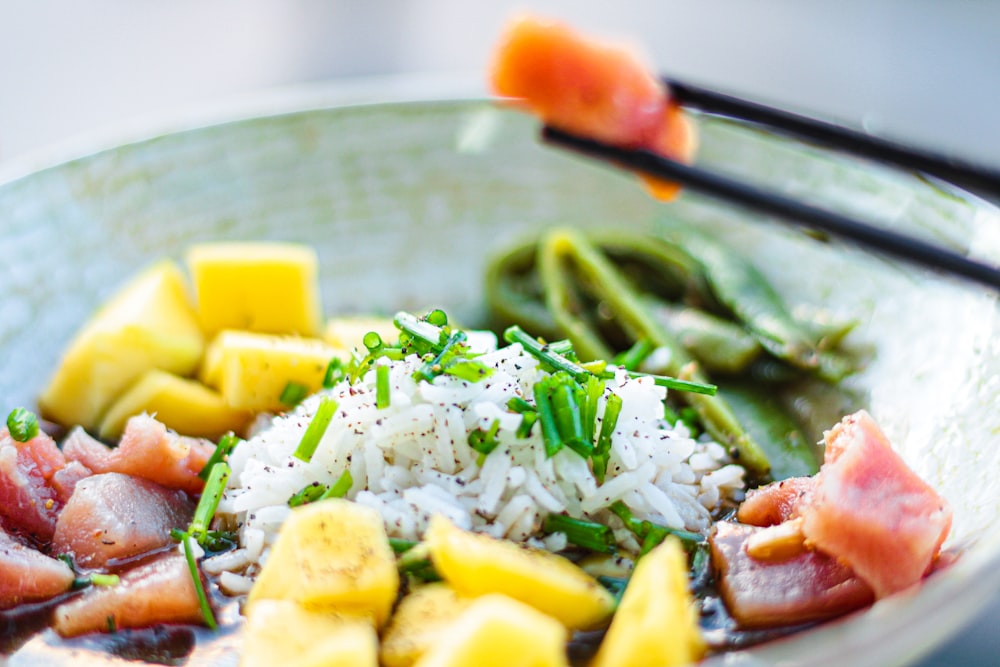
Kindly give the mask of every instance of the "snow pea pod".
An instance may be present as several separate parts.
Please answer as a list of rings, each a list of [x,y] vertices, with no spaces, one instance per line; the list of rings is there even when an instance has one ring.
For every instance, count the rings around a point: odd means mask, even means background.
[[[611,311],[632,340],[647,339],[657,348],[666,348],[669,352],[665,372],[683,379],[701,382],[708,381],[699,364],[684,349],[651,315],[635,289],[617,270],[608,258],[580,234],[572,230],[557,230],[547,235],[540,243],[538,265],[542,283],[545,287],[546,303],[556,323],[572,342],[581,359],[611,358],[612,352],[583,315],[579,297],[573,291],[573,284],[585,284],[595,298]],[[738,420],[723,398],[683,392],[677,396],[697,411],[707,431],[720,443],[727,446],[740,463],[755,475],[765,478],[770,470],[767,456]]]
[[[840,355],[820,350],[812,332],[793,317],[776,291],[757,269],[723,244],[703,233],[677,221],[671,220],[661,225],[659,231],[663,238],[684,248],[703,265],[706,278],[717,301],[752,332],[767,351],[794,366],[811,372],[830,381],[840,380],[852,370],[850,363]]]

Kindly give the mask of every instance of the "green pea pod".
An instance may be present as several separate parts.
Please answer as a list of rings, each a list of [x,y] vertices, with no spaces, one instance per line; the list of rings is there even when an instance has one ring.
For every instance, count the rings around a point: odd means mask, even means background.
[[[511,325],[517,324],[538,335],[552,340],[561,337],[559,329],[545,303],[545,297],[538,273],[536,261],[538,243],[535,239],[512,247],[494,257],[487,266],[485,284],[486,300],[494,328],[500,331]]]
[[[808,439],[805,431],[785,409],[780,397],[774,393],[763,391],[760,385],[748,382],[727,380],[720,383],[719,393],[725,397],[733,411],[764,450],[771,465],[771,475],[775,481],[797,476],[811,476],[819,470],[818,446]]]
[[[661,226],[661,233],[666,239],[683,247],[703,265],[707,279],[718,302],[725,307],[757,337],[763,347],[775,356],[797,367],[816,372],[820,370],[820,359],[817,347],[810,333],[792,317],[781,298],[759,271],[740,256],[709,236],[680,223],[671,221]]]
[[[612,312],[633,340],[648,339],[657,347],[669,349],[670,359],[666,372],[682,379],[703,382],[707,381],[699,366],[673,337],[652,317],[631,285],[598,249],[573,230],[558,230],[550,233],[541,242],[538,259],[539,270],[546,295],[546,301],[555,321],[573,343],[580,359],[611,358],[612,352],[582,314],[582,303],[572,288],[574,276],[593,291],[593,296]],[[767,457],[756,442],[744,429],[722,397],[682,392],[677,396],[696,409],[708,432],[719,442],[728,447],[745,467],[756,476],[765,477],[769,470]]]
[[[728,375],[743,374],[761,355],[763,350],[758,341],[741,326],[697,309],[668,303],[652,298],[642,300],[653,317],[695,358],[700,361],[709,374],[719,373]]]

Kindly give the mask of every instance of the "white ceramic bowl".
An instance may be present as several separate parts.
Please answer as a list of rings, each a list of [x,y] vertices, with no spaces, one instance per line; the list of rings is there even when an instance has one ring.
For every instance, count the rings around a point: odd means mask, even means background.
[[[279,239],[311,243],[319,252],[327,313],[444,307],[467,323],[482,321],[482,264],[490,252],[517,237],[555,224],[652,230],[665,215],[697,221],[746,250],[791,303],[817,303],[863,320],[852,339],[877,350],[872,364],[849,381],[913,467],[952,502],[956,519],[951,544],[968,547],[958,564],[931,579],[918,593],[885,600],[867,611],[783,641],[714,659],[712,664],[853,665],[889,666],[909,663],[952,634],[1000,590],[1000,532],[996,526],[1000,439],[1000,315],[995,294],[802,234],[690,194],[669,206],[653,202],[631,177],[538,144],[534,121],[479,100],[341,105],[342,94],[324,89],[277,105],[283,112],[256,116],[243,110],[231,120],[148,137],[32,172],[0,179],[0,213],[4,258],[0,266],[0,409],[29,404],[51,371],[65,342],[101,299],[148,261],[165,256],[179,258],[189,242],[223,239]],[[985,231],[1000,228],[1000,211],[983,202],[918,179],[792,143],[735,123],[701,118],[701,162],[907,230],[994,262],[1000,257],[1000,243]],[[71,664],[69,655],[55,658],[44,635],[10,658],[11,664]],[[203,664],[236,664],[233,655],[215,654],[193,658]],[[76,652],[72,664],[84,664],[90,653]]]

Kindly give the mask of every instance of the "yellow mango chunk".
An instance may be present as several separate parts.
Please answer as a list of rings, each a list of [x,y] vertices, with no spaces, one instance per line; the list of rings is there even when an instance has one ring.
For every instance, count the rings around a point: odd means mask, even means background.
[[[384,634],[380,650],[381,664],[385,667],[409,667],[432,646],[444,638],[449,626],[471,603],[472,599],[459,596],[451,586],[441,582],[421,586],[402,599],[394,613]]]
[[[250,411],[236,409],[229,406],[221,395],[198,382],[159,370],[149,370],[111,405],[101,422],[98,433],[99,437],[110,440],[120,437],[129,418],[144,413],[152,414],[164,425],[183,435],[208,438],[215,440],[230,431],[241,433],[252,419]]]
[[[218,390],[228,405],[237,409],[257,411],[286,411],[290,406],[282,403],[281,394],[290,381],[303,386],[311,393],[320,390],[330,360],[336,356],[343,357],[345,353],[319,339],[283,336],[228,330],[220,333],[210,344],[205,354],[205,360],[199,375],[203,383]]]
[[[152,369],[159,369],[180,375],[193,374],[204,350],[204,338],[200,330],[184,276],[175,263],[165,260],[151,266],[130,281],[94,314],[69,344],[54,374],[38,399],[40,412],[45,418],[67,426],[80,425],[93,433],[111,403],[143,374]]]
[[[254,605],[247,618],[240,660],[240,667],[274,667],[282,665],[294,665],[298,667],[377,667],[377,638],[375,629],[370,619],[343,616],[307,610],[298,603],[286,600],[263,600]]]
[[[671,667],[696,662],[705,654],[705,645],[701,635],[693,599],[689,591],[687,559],[679,541],[669,536],[665,541],[639,560],[622,598],[621,602],[591,667]]]
[[[194,284],[198,318],[205,333],[210,336],[224,329],[235,329],[277,334],[320,335],[321,304],[316,252],[308,246],[290,243],[264,242],[201,243],[190,247],[187,254],[187,264]]]
[[[420,667],[569,667],[565,646],[568,639],[568,632],[562,624],[532,607],[501,594],[492,594],[478,598],[443,632],[441,637],[415,664]]]
[[[335,347],[350,351],[356,349],[364,350],[363,338],[368,333],[373,331],[379,334],[383,341],[392,343],[398,340],[399,332],[391,317],[382,317],[361,315],[330,317],[326,323],[323,335],[324,340]]]
[[[278,537],[248,597],[250,608],[259,600],[280,599],[297,601],[308,610],[334,612],[344,614],[370,614],[379,626],[387,620],[398,591],[399,578],[394,554],[389,544],[382,519],[376,510],[345,500],[331,499],[302,506],[294,509],[282,527]]]
[[[529,548],[482,534],[467,532],[457,527],[442,515],[434,515],[425,536],[433,564],[440,575],[462,595],[475,597],[491,593],[503,593],[561,621],[567,628],[575,630],[592,629],[601,625],[615,609],[614,597],[596,580],[567,559],[549,552]]]

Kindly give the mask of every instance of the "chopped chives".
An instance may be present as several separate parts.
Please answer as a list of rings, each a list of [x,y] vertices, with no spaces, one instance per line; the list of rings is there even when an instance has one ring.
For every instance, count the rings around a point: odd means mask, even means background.
[[[444,366],[443,373],[474,383],[492,375],[493,370],[480,362],[475,360],[465,359],[460,359],[451,362]]]
[[[362,342],[366,349],[371,353],[376,353],[383,348],[383,342],[381,337],[376,331],[369,331],[363,337]]]
[[[330,397],[325,396],[321,400],[315,414],[300,441],[293,455],[297,458],[308,463],[311,459],[338,407],[337,401]]]
[[[593,551],[603,553],[616,553],[617,544],[613,532],[608,526],[593,522],[557,514],[549,514],[543,521],[542,528],[543,532],[548,533],[560,532],[565,534],[568,542]]]
[[[321,495],[320,500],[324,500],[332,498],[344,498],[353,485],[353,479],[350,470],[345,470],[337,480]]]
[[[626,371],[628,376],[636,379],[646,377],[652,378],[656,385],[670,389],[713,396],[717,393],[718,386],[707,383],[702,383],[684,380],[677,378],[634,371]],[[616,376],[614,370],[605,370],[597,375],[604,379],[612,379]]]
[[[522,413],[522,419],[515,433],[517,438],[524,439],[529,437],[538,418],[538,413],[533,410]]]
[[[700,544],[704,543],[705,539],[701,534],[684,530],[674,529],[645,520],[636,519],[632,513],[622,501],[617,501],[607,508],[619,517],[625,525],[643,543],[639,555],[643,555],[663,541],[668,535],[672,535],[680,539],[685,548],[689,550]]]
[[[376,409],[384,409],[390,407],[390,366],[383,364],[376,366]]]
[[[434,358],[424,363],[414,374],[414,379],[418,381],[423,380],[430,382],[435,376],[440,374],[443,370],[445,358],[466,341],[468,335],[463,331],[454,331],[446,340]]]
[[[188,535],[196,539],[200,545],[204,545],[207,536],[210,523],[221,499],[231,472],[230,466],[225,461],[221,461],[212,467],[207,481],[203,490],[187,532]]]
[[[291,496],[287,502],[288,506],[293,508],[313,502],[320,499],[328,491],[326,487],[318,482],[313,482]]]
[[[593,472],[598,483],[603,484],[605,479],[612,441],[613,434],[617,426],[617,422],[622,408],[622,400],[620,395],[610,392],[607,397],[600,431],[592,458],[593,462]]]
[[[413,342],[421,342],[424,347],[428,347],[436,353],[447,340],[447,333],[440,327],[428,321],[419,319],[411,314],[404,312],[398,312],[394,318],[394,323],[398,329],[410,336]]]
[[[588,458],[593,450],[593,444],[585,439],[578,399],[577,384],[567,377],[555,382],[550,394],[553,413],[562,443],[584,458]]]
[[[300,383],[289,380],[284,387],[279,397],[279,401],[284,405],[289,406],[294,406],[301,402],[309,393],[309,388]]]
[[[507,408],[513,412],[521,414],[528,412],[535,412],[535,407],[530,402],[520,397],[515,396],[509,399],[506,404]]]
[[[206,624],[210,629],[215,630],[218,626],[204,589],[200,574],[193,552],[190,542],[190,536],[186,536],[182,539],[184,555],[193,581],[201,612]]]
[[[323,388],[329,389],[333,387],[338,383],[344,379],[345,375],[344,363],[340,358],[335,357],[330,360],[325,372],[322,384]]]
[[[546,345],[533,338],[517,325],[513,325],[505,330],[504,339],[509,343],[520,343],[526,352],[537,358],[555,371],[561,370],[565,371],[579,381],[585,381],[588,371],[564,356],[554,352]]]
[[[226,460],[238,444],[243,441],[231,431],[221,437],[214,451],[198,474],[198,477],[204,480],[208,479],[211,469],[218,463]]]
[[[594,443],[596,426],[597,414],[600,398],[603,396],[606,384],[603,380],[595,376],[591,376],[587,380],[584,390],[585,390],[583,404],[581,407],[581,417],[584,430],[584,437],[589,443]]]
[[[488,455],[500,444],[496,437],[500,424],[499,419],[494,419],[488,430],[476,429],[471,432],[468,437],[468,443],[473,450],[483,455]]]
[[[551,458],[564,446],[556,423],[550,396],[550,390],[545,382],[539,382],[534,385],[533,391],[537,408],[538,419],[541,424],[542,435],[547,458]]]
[[[389,543],[395,554],[399,555],[404,553],[416,546],[419,542],[397,538],[389,538]]]
[[[37,436],[39,432],[39,426],[37,416],[32,412],[20,407],[12,410],[9,414],[6,422],[8,430],[12,438],[19,442],[26,442]]]
[[[445,311],[441,309],[433,309],[425,316],[425,320],[434,326],[443,327],[448,325],[448,317]]]

